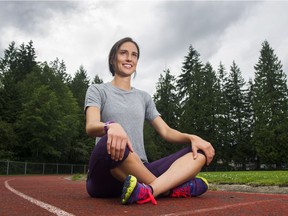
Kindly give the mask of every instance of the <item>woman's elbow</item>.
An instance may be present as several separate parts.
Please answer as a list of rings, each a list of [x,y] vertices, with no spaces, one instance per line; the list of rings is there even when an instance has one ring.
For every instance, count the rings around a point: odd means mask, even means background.
[[[91,125],[87,124],[89,125],[86,125],[86,134],[90,137],[94,137],[92,138],[96,137],[95,129],[94,131],[92,126],[91,128]]]

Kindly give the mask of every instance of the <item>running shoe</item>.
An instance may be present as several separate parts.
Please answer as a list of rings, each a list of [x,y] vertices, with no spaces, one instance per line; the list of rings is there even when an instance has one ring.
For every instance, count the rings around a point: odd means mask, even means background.
[[[121,198],[122,204],[130,204],[134,203],[143,204],[148,202],[152,202],[155,206],[157,203],[153,195],[152,195],[150,187],[146,185],[143,183],[139,183],[135,177],[131,175],[128,175],[125,180],[124,184]]]
[[[172,190],[169,196],[170,197],[175,197],[173,198],[180,197],[184,197],[184,198],[200,196],[208,190],[208,182],[205,178],[201,177],[197,177],[173,189]]]

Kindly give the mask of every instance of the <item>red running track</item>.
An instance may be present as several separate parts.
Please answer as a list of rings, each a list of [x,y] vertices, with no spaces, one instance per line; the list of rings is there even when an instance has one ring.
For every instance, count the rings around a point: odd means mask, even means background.
[[[54,176],[0,176],[0,216],[25,216],[38,215],[36,216],[57,215],[70,216],[75,215],[79,216],[83,215],[87,216],[92,215],[156,215],[165,216],[200,215],[219,215],[223,216],[240,215],[263,216],[267,215],[284,216],[288,215],[288,194],[263,194],[215,191],[209,191],[200,197],[192,198],[162,198],[157,199],[158,203],[156,206],[149,203],[141,205],[135,204],[126,206],[120,204],[120,198],[106,199],[100,199],[90,198],[86,192],[84,181],[70,181],[67,176]]]

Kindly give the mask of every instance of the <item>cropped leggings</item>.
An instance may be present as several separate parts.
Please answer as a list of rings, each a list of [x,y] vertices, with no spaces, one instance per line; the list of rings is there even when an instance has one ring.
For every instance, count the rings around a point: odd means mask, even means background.
[[[87,178],[86,184],[86,188],[88,193],[91,197],[115,197],[120,196],[122,191],[123,183],[114,178],[111,173],[110,170],[118,166],[128,157],[129,153],[128,147],[127,146],[123,158],[121,161],[117,161],[112,160],[110,156],[107,152],[107,136],[103,136],[95,146],[90,157]],[[145,162],[144,164],[147,168],[152,173],[157,177],[161,175],[172,165],[174,161],[186,154],[192,151],[190,146],[185,148],[184,148],[177,152],[163,158],[150,163]],[[200,151],[198,152],[204,154],[204,153]]]

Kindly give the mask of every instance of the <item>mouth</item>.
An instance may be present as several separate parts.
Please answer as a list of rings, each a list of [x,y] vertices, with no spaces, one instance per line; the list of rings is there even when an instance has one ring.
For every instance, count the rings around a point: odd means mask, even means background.
[[[132,68],[132,65],[130,64],[123,64],[124,67],[128,69]]]

